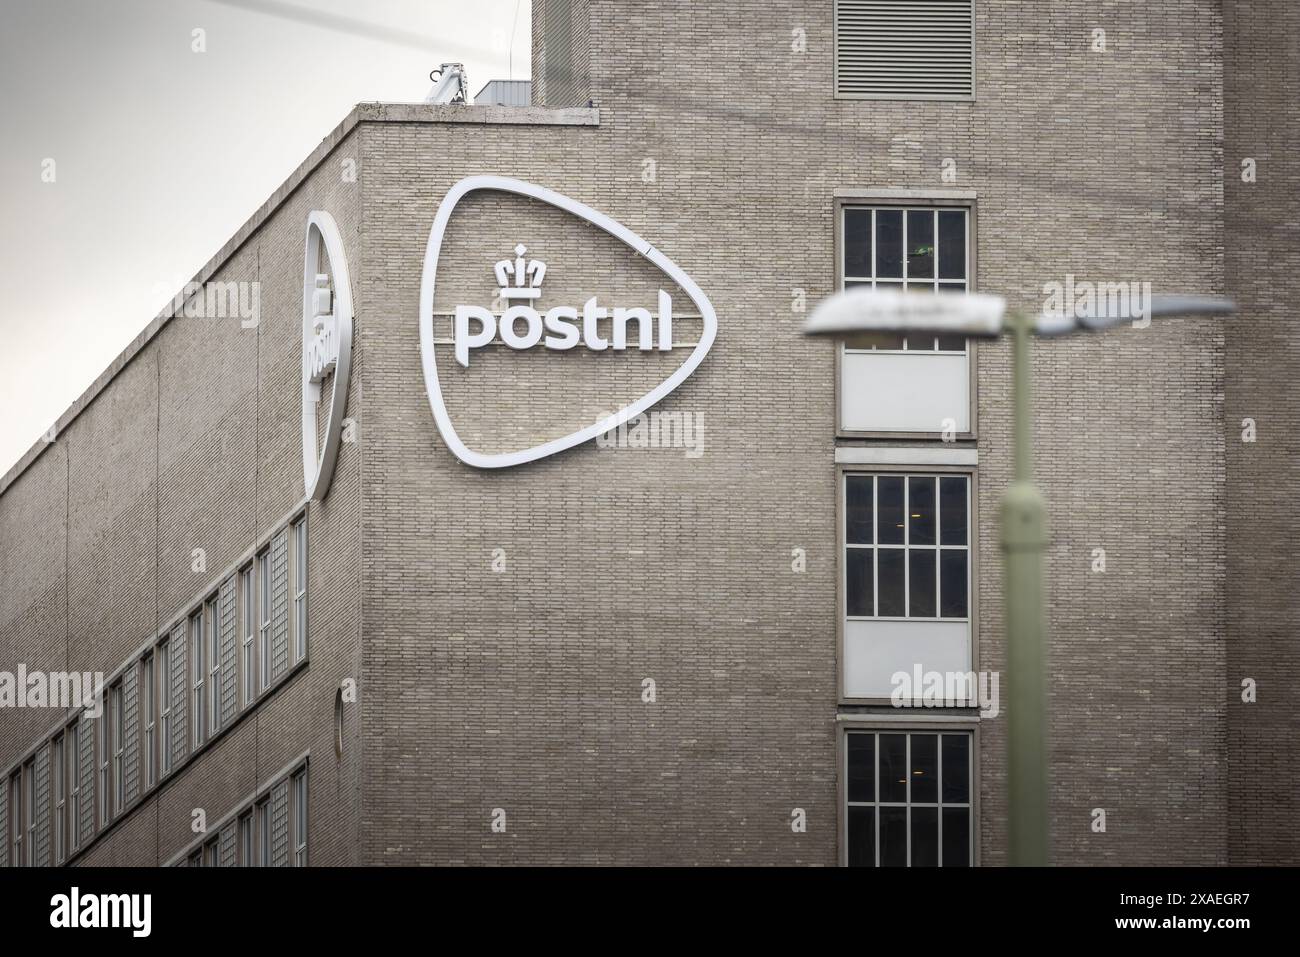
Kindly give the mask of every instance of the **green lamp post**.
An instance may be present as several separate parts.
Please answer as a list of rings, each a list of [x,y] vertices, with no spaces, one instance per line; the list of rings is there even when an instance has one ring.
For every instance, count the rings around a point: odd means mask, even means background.
[[[1099,302],[1094,308],[1033,317],[1017,310],[1007,314],[1003,298],[989,295],[939,296],[855,288],[832,296],[818,305],[804,325],[804,335],[838,339],[865,332],[912,332],[994,338],[1007,331],[1012,340],[1013,426],[1014,479],[1002,497],[1000,538],[1003,551],[1008,684],[1007,737],[1009,862],[1013,865],[1043,866],[1048,863],[1049,841],[1047,790],[1045,652],[1047,633],[1044,609],[1043,559],[1048,537],[1045,503],[1032,475],[1031,335],[1050,336],[1098,330],[1139,319],[1178,314],[1226,314],[1233,311],[1232,302],[1211,296],[1151,295],[1145,309],[1135,314],[1126,303]]]

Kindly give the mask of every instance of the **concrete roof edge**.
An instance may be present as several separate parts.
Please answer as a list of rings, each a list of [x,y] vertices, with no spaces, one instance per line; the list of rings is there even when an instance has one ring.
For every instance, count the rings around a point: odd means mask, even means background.
[[[513,124],[579,126],[599,126],[599,110],[592,108],[551,109],[539,107],[464,106],[373,102],[357,104],[200,270],[189,282],[204,284],[225,264],[359,124],[369,122]],[[174,315],[174,301],[167,304],[56,421],[53,428],[56,441],[66,428],[153,339]],[[41,437],[0,478],[0,496],[54,443]]]

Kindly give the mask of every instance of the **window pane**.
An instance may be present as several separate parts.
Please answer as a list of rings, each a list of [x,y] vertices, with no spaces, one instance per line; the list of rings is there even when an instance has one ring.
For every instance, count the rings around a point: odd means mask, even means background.
[[[935,545],[935,479],[931,477],[910,477],[909,482],[909,543],[915,545]]]
[[[940,617],[951,618],[968,618],[967,550],[963,549],[943,549],[941,553],[940,563],[941,585],[941,604]]]
[[[844,213],[844,276],[849,277],[871,277],[871,211],[867,209],[846,209]]]
[[[943,808],[943,867],[965,867],[970,866],[969,808]]]
[[[935,607],[936,597],[935,550],[928,548],[908,549],[910,568],[910,579],[909,583],[910,601],[909,617],[936,617]]]
[[[904,598],[904,558],[906,550],[899,548],[878,549],[878,565],[879,589],[877,615],[881,617],[904,617],[906,612]]]
[[[877,517],[877,541],[882,544],[904,544],[904,513],[903,476],[879,476],[877,483],[878,506]]]
[[[934,210],[912,210],[907,212],[908,278],[934,277]]]
[[[893,802],[904,803],[906,799],[907,774],[906,757],[906,734],[879,734],[880,751],[879,800],[883,802]]]
[[[902,210],[877,210],[876,215],[876,246],[875,251],[876,277],[902,278]]]
[[[850,475],[846,477],[846,543],[872,544],[873,480],[871,476]]]
[[[877,350],[900,350],[904,348],[904,336],[898,333],[882,332],[870,332],[851,335],[845,338],[845,347],[850,349]]]
[[[911,866],[918,867],[936,867],[939,863],[938,807],[912,807],[911,812]]]
[[[911,739],[911,802],[916,803],[938,803],[938,736],[934,734],[912,734]]]
[[[874,783],[875,761],[874,733],[850,733],[847,737],[848,765],[848,799],[850,801],[875,801]]]
[[[938,216],[938,278],[943,279],[966,279],[966,254],[965,245],[966,211],[939,211]]]
[[[938,350],[946,352],[965,352],[966,348],[966,340],[964,336],[948,335],[938,336]]]
[[[846,611],[849,616],[874,616],[873,599],[873,579],[872,558],[873,550],[869,548],[849,548],[847,552],[846,577]]]
[[[907,866],[907,807],[881,807],[879,811],[880,823],[880,866]]]
[[[875,807],[852,806],[848,808],[848,862],[850,867],[871,867],[875,865]]]
[[[939,482],[939,500],[941,516],[941,545],[967,545],[967,479],[963,477],[944,477]]]
[[[934,352],[935,340],[934,336],[913,335],[906,336],[906,348],[910,351],[919,351]]]
[[[948,734],[942,736],[943,788],[943,803],[969,803],[969,734]]]

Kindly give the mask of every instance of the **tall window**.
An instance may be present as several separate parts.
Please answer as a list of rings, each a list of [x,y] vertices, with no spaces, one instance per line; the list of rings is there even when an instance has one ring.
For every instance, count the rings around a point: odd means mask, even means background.
[[[247,707],[255,700],[257,691],[254,646],[256,632],[255,597],[253,570],[251,564],[240,572],[240,602],[241,612],[240,631],[242,647],[241,657],[243,706]]]
[[[843,210],[843,288],[873,287],[884,290],[939,293],[964,293],[968,290],[967,247],[967,210],[959,208],[888,208],[847,206]],[[967,345],[964,336],[936,336],[931,334],[863,333],[846,340],[846,349],[924,352],[964,352]]]
[[[271,862],[270,839],[269,801],[265,798],[255,806],[257,847],[256,856],[257,866],[269,867]]]
[[[109,784],[110,776],[110,727],[111,712],[106,696],[100,699],[101,712],[97,724],[96,740],[99,759],[98,803],[99,809],[99,827],[103,828],[109,822],[110,816]]]
[[[294,579],[294,657],[295,664],[306,656],[307,646],[307,622],[306,601],[307,579],[307,539],[305,518],[300,518],[292,528]]]
[[[207,726],[209,735],[215,735],[220,727],[220,712],[219,693],[221,681],[220,672],[218,601],[215,595],[207,602],[205,611],[206,631],[206,662],[208,669],[207,694]]]
[[[237,828],[238,840],[238,867],[251,867],[254,863],[254,841],[252,812],[248,811],[240,815]]]
[[[219,838],[213,838],[204,846],[203,853],[203,866],[215,868],[219,866],[218,848]]]
[[[268,688],[271,668],[270,657],[271,606],[270,595],[271,582],[270,570],[269,551],[263,551],[257,558],[258,580],[259,654],[259,674],[260,690]]]
[[[971,432],[971,370],[964,336],[873,332],[847,337],[839,354],[840,428],[848,432],[918,433],[922,435],[963,434]],[[968,242],[969,210],[955,207],[882,207],[849,205],[841,207],[840,231],[842,251],[840,266],[841,286],[913,293],[964,294],[969,288]]]
[[[157,653],[159,689],[160,764],[161,774],[165,775],[170,772],[172,765],[171,736],[172,718],[172,691],[170,673],[170,644],[165,641],[159,644]]]
[[[201,610],[192,615],[189,619],[191,668],[192,672],[192,696],[191,719],[193,726],[193,745],[196,751],[206,739],[205,726],[206,703],[204,686],[206,670],[205,663],[205,644],[203,632],[203,615]]]
[[[123,693],[122,684],[120,680],[110,688],[110,711],[112,759],[112,778],[114,791],[113,814],[119,813],[124,805],[124,738]]]
[[[26,828],[26,862],[26,866],[35,866],[37,789],[34,768],[34,761],[29,761],[24,769],[25,791],[24,821]]]
[[[143,711],[143,733],[141,745],[141,762],[145,771],[145,789],[153,786],[156,781],[155,738],[155,691],[154,658],[152,654],[146,654],[141,663],[140,683]]]
[[[849,618],[968,619],[969,565],[968,504],[970,479],[964,475],[928,475],[846,474],[845,481],[846,612]]]
[[[54,813],[53,819],[55,864],[62,864],[66,854],[66,794],[65,740],[63,734],[54,738],[51,748],[51,768],[53,780],[53,791]]]
[[[306,770],[297,772],[293,777],[292,784],[293,804],[294,866],[303,867],[307,865],[308,799]]]
[[[11,776],[9,781],[10,793],[9,799],[10,833],[10,859],[14,867],[23,866],[24,829],[22,793],[22,776],[21,768]]]
[[[968,866],[972,863],[971,764],[971,735],[966,732],[902,732],[850,731],[846,733],[847,855],[849,866]]]
[[[67,779],[69,791],[68,814],[68,826],[71,850],[76,851],[80,846],[80,810],[81,806],[80,761],[79,749],[80,745],[80,734],[78,725],[73,724],[68,727],[66,734],[66,753]]]

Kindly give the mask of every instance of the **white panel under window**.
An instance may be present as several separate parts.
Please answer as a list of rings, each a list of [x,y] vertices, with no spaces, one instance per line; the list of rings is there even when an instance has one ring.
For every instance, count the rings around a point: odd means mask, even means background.
[[[950,419],[954,432],[970,432],[969,368],[968,353],[845,352],[841,355],[841,429],[849,431],[941,433],[946,429]]]
[[[911,676],[919,665],[922,675],[928,672],[966,672],[971,670],[969,621],[947,621],[847,620],[844,632],[844,697],[849,698],[889,698],[893,691],[892,676],[897,672],[905,672]]]

